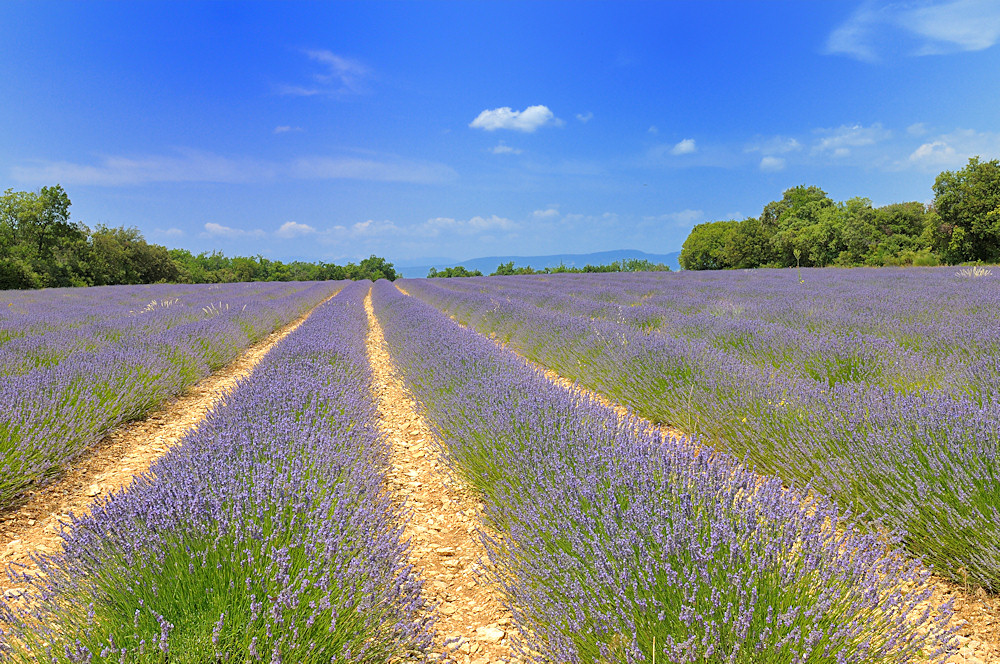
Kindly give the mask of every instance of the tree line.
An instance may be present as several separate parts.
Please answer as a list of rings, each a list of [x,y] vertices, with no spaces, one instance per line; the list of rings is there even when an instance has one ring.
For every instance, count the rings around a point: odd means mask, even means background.
[[[819,187],[802,185],[786,190],[781,200],[769,202],[757,218],[708,222],[694,227],[684,243],[679,259],[683,269],[696,270],[738,268],[810,266],[872,266],[956,264],[969,262],[1000,263],[1000,160],[982,161],[976,156],[962,170],[941,172],[935,179],[933,203],[907,202],[875,207],[869,199],[858,197],[836,203]]]
[[[249,281],[285,281],[399,278],[392,264],[374,255],[355,264],[339,265],[331,263],[294,261],[285,263],[260,256],[230,258],[218,252],[193,254],[185,249],[171,249],[147,242],[138,229],[98,225],[93,229],[70,219],[70,198],[59,184],[32,192],[7,190],[0,199],[0,290],[54,287],[143,284],[163,282],[180,283],[219,283]]]
[[[581,268],[568,266],[563,263],[554,267],[548,267],[536,270],[529,266],[515,267],[513,261],[499,264],[496,270],[488,276],[501,276],[566,273],[599,273],[622,272],[655,271],[670,271],[670,267],[662,263],[654,263],[645,259],[624,259],[607,264],[599,265],[592,265],[588,264]],[[484,276],[480,270],[469,270],[463,266],[456,266],[442,269],[430,268],[427,278]]]

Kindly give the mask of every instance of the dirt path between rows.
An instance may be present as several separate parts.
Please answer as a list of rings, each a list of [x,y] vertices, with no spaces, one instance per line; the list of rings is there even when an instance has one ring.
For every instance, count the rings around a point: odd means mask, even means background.
[[[934,587],[933,594],[928,603],[932,606],[939,606],[950,600],[954,601],[955,623],[961,625],[955,642],[957,646],[948,655],[940,660],[943,664],[1000,664],[1000,597],[990,596],[981,588],[974,591],[950,580],[935,576],[932,580]],[[590,395],[600,403],[616,412],[620,418],[633,417],[644,425],[661,432],[669,438],[679,438],[685,435],[682,431],[667,425],[660,425],[636,415],[624,406],[578,383],[523,355],[514,348],[491,335],[483,335],[504,349],[515,354],[548,380],[567,389]],[[468,328],[454,317],[448,315],[457,325]],[[397,283],[398,290],[406,295],[410,294]]]
[[[511,659],[512,617],[504,611],[496,590],[485,582],[481,565],[485,564],[485,552],[476,535],[480,502],[439,460],[439,445],[393,367],[381,327],[373,312],[370,292],[364,302],[369,321],[367,348],[374,375],[375,393],[382,428],[393,444],[393,461],[387,482],[397,498],[411,513],[404,534],[412,544],[411,561],[425,582],[425,595],[430,605],[436,605],[438,616],[434,655],[463,664],[487,664]]]
[[[17,507],[0,513],[0,569],[5,570],[11,562],[27,566],[17,571],[31,573],[36,568],[29,558],[32,553],[51,554],[61,550],[60,522],[66,522],[71,512],[79,515],[87,513],[94,501],[125,488],[131,484],[133,477],[146,471],[153,462],[165,454],[243,379],[249,375],[253,369],[274,346],[300,326],[317,307],[335,296],[331,295],[291,323],[277,330],[246,350],[232,363],[197,382],[180,395],[159,406],[144,418],[118,426],[75,461],[57,481],[28,492],[26,501]],[[12,582],[6,573],[0,573],[0,589],[7,600],[21,596],[24,587]]]

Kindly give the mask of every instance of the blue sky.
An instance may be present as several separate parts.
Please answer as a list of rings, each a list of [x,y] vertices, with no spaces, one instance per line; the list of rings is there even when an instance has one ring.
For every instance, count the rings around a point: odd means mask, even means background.
[[[970,156],[1000,158],[1000,2],[985,0],[922,2],[698,2],[190,3],[0,3],[6,44],[0,53],[0,188],[29,189],[60,183],[72,198],[74,218],[90,225],[136,226],[152,241],[172,247],[342,262],[375,253],[400,263],[506,254],[527,255],[631,248],[660,253],[678,250],[694,223],[755,215],[791,185],[817,184],[838,200],[864,195],[879,204],[932,198],[933,179],[941,170],[961,168]]]

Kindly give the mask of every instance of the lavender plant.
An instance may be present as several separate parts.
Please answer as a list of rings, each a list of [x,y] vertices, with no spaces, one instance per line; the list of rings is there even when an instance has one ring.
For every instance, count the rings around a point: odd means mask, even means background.
[[[247,346],[295,318],[344,284],[324,283],[307,284],[236,284],[221,286],[184,286],[168,285],[54,290],[3,293],[8,302],[0,312],[0,506],[8,505],[24,488],[46,479],[117,424],[139,417],[166,398],[173,396],[209,372],[225,365]]]
[[[404,281],[404,287],[485,333],[498,336],[529,357],[624,404],[656,422],[669,423],[751,461],[760,470],[827,495],[858,513],[868,513],[891,530],[907,532],[906,546],[944,575],[1000,592],[1000,460],[1000,336],[998,290],[971,285],[943,268],[897,271],[810,270],[805,290],[787,270],[671,275],[552,276],[545,278],[470,279],[445,287],[420,281]],[[597,313],[616,299],[616,317]],[[632,322],[659,318],[655,331]]]
[[[519,629],[521,655],[537,662],[913,662],[936,654],[946,638],[950,607],[934,607],[939,618],[930,618],[928,573],[882,539],[857,532],[835,504],[785,487],[776,478],[762,478],[731,456],[706,452],[697,442],[668,440],[632,418],[623,419],[585,394],[556,387],[514,355],[468,329],[460,328],[423,302],[403,295],[386,282],[377,282],[372,298],[395,363],[444,442],[443,456],[484,498],[486,519],[498,532],[481,534],[491,557],[493,579],[504,589]]]
[[[203,424],[127,489],[106,499],[87,517],[73,518],[64,532],[64,552],[36,558],[42,575],[18,579],[29,586],[26,600],[1,606],[4,654],[10,661],[89,662],[392,662],[416,657],[429,644],[432,622],[423,610],[419,580],[407,562],[407,544],[400,539],[402,514],[383,489],[389,445],[376,426],[376,411],[370,396],[371,376],[364,348],[366,325],[362,301],[369,284],[360,282],[346,288],[278,346]]]

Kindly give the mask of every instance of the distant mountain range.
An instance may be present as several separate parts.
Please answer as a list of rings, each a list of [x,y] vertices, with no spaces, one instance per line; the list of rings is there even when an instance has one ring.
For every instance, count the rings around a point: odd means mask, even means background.
[[[476,258],[460,261],[448,261],[444,259],[432,259],[425,265],[406,265],[409,261],[402,261],[396,264],[396,270],[407,278],[421,278],[426,277],[431,266],[439,270],[449,267],[461,265],[470,270],[479,270],[485,275],[492,274],[500,264],[513,261],[516,267],[530,266],[536,269],[542,269],[546,267],[556,267],[563,264],[569,267],[582,267],[586,265],[603,265],[626,259],[643,259],[655,263],[667,264],[673,270],[679,270],[678,258],[680,251],[666,254],[651,254],[637,250],[614,250],[584,254],[562,254],[538,256],[497,256]]]

